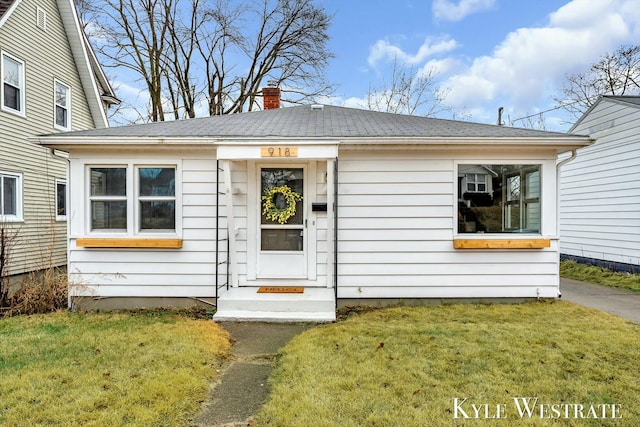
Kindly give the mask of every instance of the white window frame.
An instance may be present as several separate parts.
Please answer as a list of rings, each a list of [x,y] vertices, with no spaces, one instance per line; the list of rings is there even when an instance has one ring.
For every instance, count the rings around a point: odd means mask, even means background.
[[[180,238],[182,233],[182,219],[180,214],[182,205],[180,171],[179,163],[149,163],[134,161],[133,162],[113,164],[85,164],[86,197],[85,206],[86,211],[85,232],[89,235],[97,235],[104,237],[111,235],[119,237],[145,237]],[[127,225],[126,230],[92,230],[92,219],[91,201],[106,200],[105,197],[91,197],[91,170],[96,168],[126,168],[126,196],[117,196],[118,200],[127,200]],[[142,168],[170,168],[175,170],[175,183],[174,196],[154,196],[140,197],[139,170]],[[174,230],[159,229],[151,230],[141,230],[140,201],[174,201],[175,217]],[[117,200],[112,195],[108,200]]]
[[[59,130],[66,131],[71,130],[71,100],[72,94],[70,86],[57,79],[54,79],[53,104],[53,116],[54,128]],[[57,99],[57,89],[58,85],[59,85],[66,89],[66,105],[58,104]],[[57,107],[63,108],[66,112],[66,126],[61,125],[57,123]]]
[[[63,179],[55,179],[55,189],[54,187],[55,195],[55,215],[56,221],[67,221],[67,213],[69,205],[68,200],[69,195],[67,181]],[[65,211],[64,215],[60,215],[58,211],[59,200],[58,185],[64,185],[65,189]]]
[[[493,160],[481,160],[459,161],[454,162],[455,174],[454,176],[458,176],[461,166],[494,165],[518,165],[522,167],[537,167],[540,176],[538,202],[540,205],[540,222],[538,232],[534,233],[522,232],[469,232],[471,233],[460,232],[457,218],[459,217],[459,207],[458,202],[454,204],[454,234],[454,236],[468,238],[472,236],[481,237],[485,239],[489,237],[496,238],[512,239],[517,236],[527,237],[528,236],[541,236],[544,228],[543,201],[543,197],[544,187],[543,183],[545,166],[543,161],[500,159]],[[466,192],[456,186],[456,200],[462,200],[462,193]],[[485,185],[489,186],[489,182],[485,181]]]
[[[2,51],[0,54],[0,108],[4,111],[24,117],[26,116],[26,92],[25,69],[25,62],[14,56]],[[4,100],[4,89],[5,83],[4,76],[5,58],[17,62],[20,66],[19,86],[18,87],[20,108],[17,110],[5,105]]]
[[[0,221],[7,222],[23,222],[23,208],[22,204],[23,198],[23,176],[19,173],[0,171]],[[4,178],[6,177],[16,179],[16,214],[4,215]]]
[[[466,192],[479,193],[485,193],[488,191],[487,178],[488,174],[472,173],[471,173],[466,174],[467,187]],[[478,176],[482,176],[484,179],[482,182],[475,180]],[[477,187],[481,184],[485,186],[485,190],[481,190]],[[468,188],[469,184],[473,184],[474,188],[474,190],[469,190]],[[471,176],[475,177],[473,181],[469,180],[470,175]]]

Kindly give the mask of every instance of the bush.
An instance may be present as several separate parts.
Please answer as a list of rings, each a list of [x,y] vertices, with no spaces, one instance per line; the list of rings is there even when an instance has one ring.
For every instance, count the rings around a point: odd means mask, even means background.
[[[45,313],[67,308],[68,302],[68,282],[66,271],[56,267],[50,267],[44,270],[30,273],[25,275],[19,287],[13,295],[8,298],[8,308],[5,312],[6,315],[28,314]]]

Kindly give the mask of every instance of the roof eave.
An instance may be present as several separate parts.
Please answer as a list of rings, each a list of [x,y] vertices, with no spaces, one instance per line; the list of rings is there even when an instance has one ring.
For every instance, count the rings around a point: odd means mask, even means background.
[[[586,136],[569,135],[565,137],[547,137],[543,138],[525,137],[518,138],[472,137],[426,137],[346,138],[294,138],[272,137],[253,138],[239,137],[138,137],[134,136],[112,137],[97,136],[93,137],[81,136],[48,135],[31,138],[32,142],[48,147],[65,150],[83,148],[99,149],[128,147],[133,148],[139,148],[151,146],[177,147],[194,146],[206,147],[224,145],[234,145],[257,146],[268,144],[325,145],[340,145],[341,149],[361,150],[366,148],[373,149],[391,149],[401,146],[407,149],[441,149],[482,148],[486,149],[499,148],[532,149],[553,149],[559,153],[588,146],[595,141],[591,138]]]
[[[67,36],[69,40],[69,44],[77,66],[83,88],[85,92],[95,127],[100,128],[108,127],[108,120],[101,96],[99,92],[94,68],[90,60],[82,31],[73,0],[57,0],[58,5]]]

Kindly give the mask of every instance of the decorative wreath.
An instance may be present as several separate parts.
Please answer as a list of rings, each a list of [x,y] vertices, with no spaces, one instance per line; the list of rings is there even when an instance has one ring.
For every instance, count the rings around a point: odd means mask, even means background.
[[[289,219],[295,215],[296,211],[296,203],[298,200],[302,200],[302,196],[294,191],[286,185],[285,185],[270,188],[263,197],[262,195],[263,213],[267,219],[277,222],[284,225]],[[286,206],[281,209],[276,206],[274,202],[274,199],[277,194],[281,194],[286,199]]]

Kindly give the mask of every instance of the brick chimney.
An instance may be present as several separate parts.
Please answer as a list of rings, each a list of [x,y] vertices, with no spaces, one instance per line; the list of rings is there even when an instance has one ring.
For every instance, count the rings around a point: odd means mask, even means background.
[[[275,109],[280,108],[280,89],[275,81],[269,81],[267,87],[262,88],[263,102],[263,106],[264,110]]]

